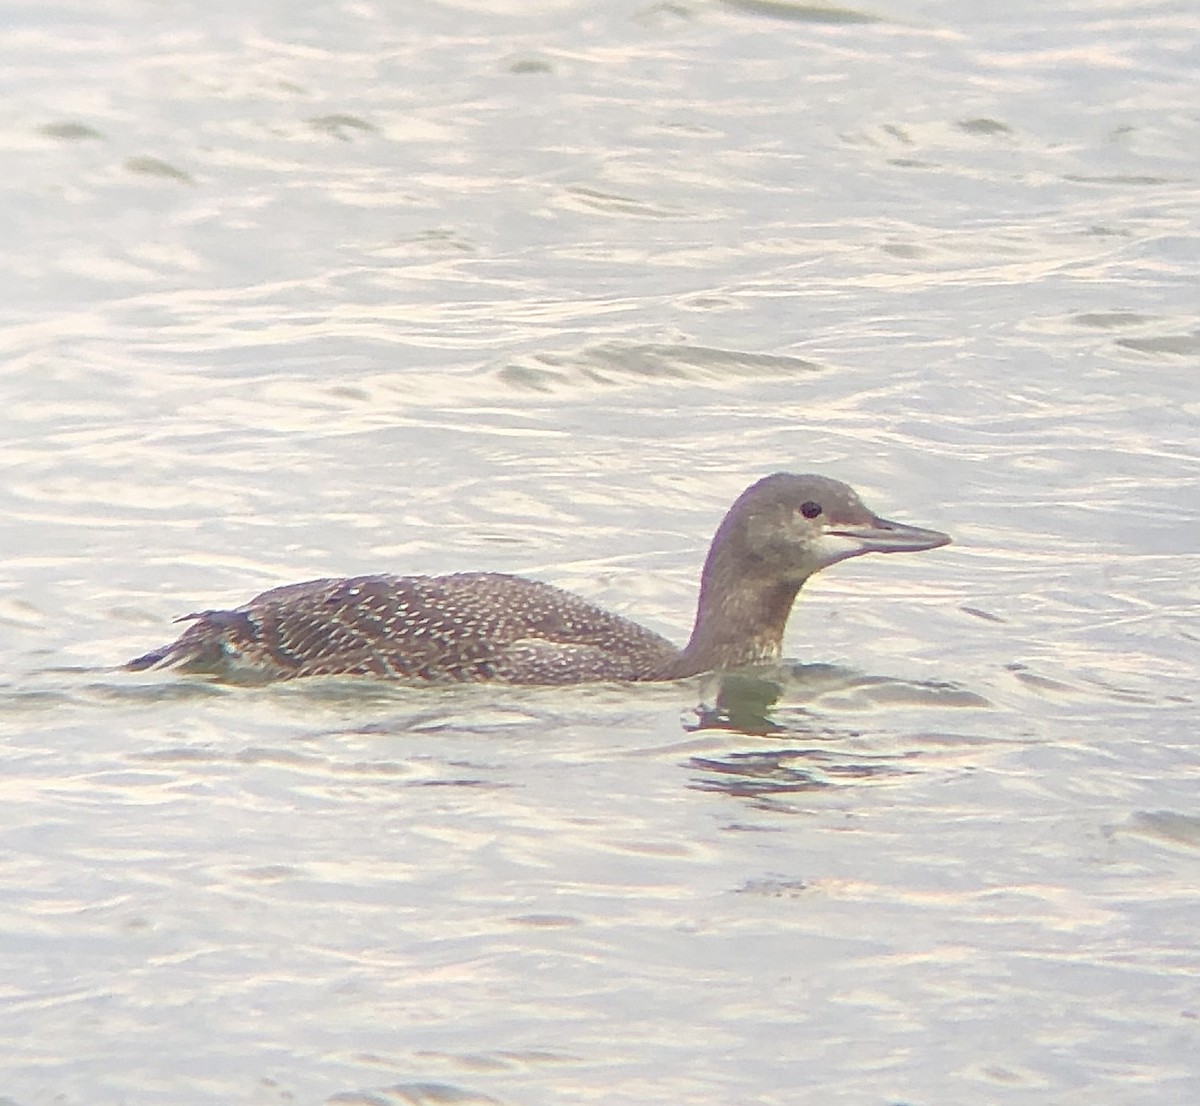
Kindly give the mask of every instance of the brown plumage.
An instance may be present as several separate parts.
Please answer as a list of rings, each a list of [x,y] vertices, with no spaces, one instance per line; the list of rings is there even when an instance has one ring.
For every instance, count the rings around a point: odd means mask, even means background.
[[[235,610],[209,610],[185,617],[193,622],[176,641],[127,663],[131,670],[170,666],[219,674],[243,671],[265,680],[333,674],[369,675],[417,682],[494,681],[518,684],[667,680],[779,658],[785,625],[798,590],[809,576],[835,562],[864,553],[916,551],[947,544],[946,534],[888,522],[872,514],[849,487],[829,478],[778,473],[749,486],[732,506],[714,536],[702,574],[696,620],[690,641],[682,651],[660,635],[558,588],[520,577],[495,573],[467,573],[439,576],[368,576],[317,580],[270,589]]]

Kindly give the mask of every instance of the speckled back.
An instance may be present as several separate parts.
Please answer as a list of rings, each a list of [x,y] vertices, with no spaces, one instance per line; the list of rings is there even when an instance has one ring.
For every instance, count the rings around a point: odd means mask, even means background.
[[[419,681],[497,681],[537,684],[658,678],[678,653],[676,647],[657,634],[560,589],[520,577],[494,573],[465,573],[445,576],[368,576],[310,581],[266,591],[235,611],[203,611],[175,643],[130,663],[134,669],[173,664],[204,671],[250,670],[268,679],[329,674],[364,674]]]

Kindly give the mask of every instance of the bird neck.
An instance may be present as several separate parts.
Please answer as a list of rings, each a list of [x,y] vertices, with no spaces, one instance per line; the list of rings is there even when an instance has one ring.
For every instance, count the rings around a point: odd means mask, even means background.
[[[673,667],[678,677],[776,660],[781,656],[782,640],[793,603],[804,580],[780,580],[776,575],[756,573],[744,564],[735,565],[733,556],[715,548],[710,554],[703,571],[695,624],[688,644],[680,653]]]

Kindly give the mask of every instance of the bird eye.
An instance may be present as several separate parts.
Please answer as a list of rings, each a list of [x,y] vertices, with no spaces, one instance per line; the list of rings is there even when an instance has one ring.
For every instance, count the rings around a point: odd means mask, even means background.
[[[800,510],[804,517],[811,520],[819,516],[822,512],[822,506],[818,503],[814,501],[807,501],[801,506]]]

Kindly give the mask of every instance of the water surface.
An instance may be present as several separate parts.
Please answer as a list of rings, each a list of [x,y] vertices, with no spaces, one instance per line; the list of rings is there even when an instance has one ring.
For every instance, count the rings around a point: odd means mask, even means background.
[[[1196,800],[1200,545],[1197,13],[1177,2],[814,5],[768,2],[585,5],[11,4],[3,27],[3,392],[0,745],[5,812],[0,847],[2,1093],[13,1103],[741,1103],[1192,1102],[1200,1070],[1200,805]],[[820,472],[851,482],[882,515],[952,532],[955,545],[915,557],[857,559],[812,581],[793,616],[771,727],[701,728],[707,686],[413,689],[346,679],[246,689],[115,667],[174,634],[171,618],[302,578],[373,571],[515,570],[567,587],[684,640],[707,538],[743,486],[777,469]]]

